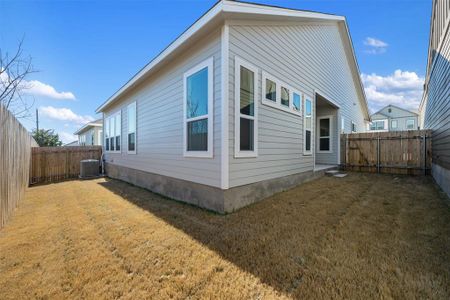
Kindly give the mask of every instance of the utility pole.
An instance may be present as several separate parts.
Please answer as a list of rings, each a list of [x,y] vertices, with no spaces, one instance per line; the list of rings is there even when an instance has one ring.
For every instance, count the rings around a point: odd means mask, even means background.
[[[36,107],[36,130],[38,133],[39,129],[39,119],[38,110]]]

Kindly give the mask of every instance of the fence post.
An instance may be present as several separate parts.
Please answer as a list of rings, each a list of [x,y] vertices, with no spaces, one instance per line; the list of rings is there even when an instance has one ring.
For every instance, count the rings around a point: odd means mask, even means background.
[[[427,137],[426,133],[424,133],[423,138],[423,153],[424,151],[423,158],[424,160],[423,165],[423,169],[424,175],[426,175],[427,165],[427,156],[426,141],[427,143],[426,139]]]
[[[378,135],[377,140],[377,173],[380,173],[380,138]]]

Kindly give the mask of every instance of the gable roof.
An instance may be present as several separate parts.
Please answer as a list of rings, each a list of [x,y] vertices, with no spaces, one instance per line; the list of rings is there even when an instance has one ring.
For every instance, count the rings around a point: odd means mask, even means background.
[[[128,91],[156,71],[173,56],[184,47],[193,42],[199,36],[222,24],[225,19],[236,16],[264,20],[270,19],[281,21],[289,21],[310,20],[328,22],[336,22],[342,25],[344,33],[343,40],[344,46],[350,53],[352,59],[349,59],[350,65],[353,75],[353,79],[359,87],[359,97],[367,119],[370,120],[370,116],[366,97],[360,76],[359,68],[345,17],[336,15],[303,10],[292,9],[260,4],[225,0],[219,1],[203,15],[198,19],[176,39],[139,71],[107,100],[97,108],[96,113],[101,112],[117,100]]]
[[[418,113],[405,109],[395,105],[390,104],[382,108],[378,111],[372,114],[371,116],[373,116],[377,114],[379,114],[389,117],[386,114],[382,113],[383,110],[390,107],[393,107],[398,109],[415,115],[418,116]]]
[[[85,131],[91,127],[102,127],[103,125],[103,119],[97,119],[97,120],[90,122],[86,124],[79,129],[74,133],[74,135],[78,135]]]

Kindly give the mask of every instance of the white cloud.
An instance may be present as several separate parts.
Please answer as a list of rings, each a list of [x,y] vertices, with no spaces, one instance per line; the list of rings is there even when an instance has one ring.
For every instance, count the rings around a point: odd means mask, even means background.
[[[65,144],[78,140],[77,136],[74,135],[70,133],[66,132],[58,132],[59,138],[63,143],[64,144]]]
[[[422,96],[423,88],[424,78],[419,76],[414,72],[397,70],[392,74],[387,76],[383,76],[373,73],[369,75],[367,74],[361,74],[362,81],[364,85],[367,98],[368,98],[369,106],[372,112],[376,111],[389,104],[396,105],[411,110],[417,110]]]
[[[385,42],[376,38],[368,37],[364,40],[364,45],[366,45],[367,46],[365,52],[371,54],[381,54],[386,52],[389,45]]]
[[[37,80],[33,80],[27,81],[28,80],[23,80],[20,85],[23,94],[31,95],[36,96],[41,96],[61,100],[76,100],[75,95],[71,92],[61,92],[57,91],[54,87],[48,84],[41,82]],[[3,83],[7,83],[9,76],[5,71],[0,74],[0,81]]]
[[[23,90],[23,93],[36,96],[42,96],[55,99],[62,100],[75,100],[75,95],[71,92],[59,92],[53,87],[49,85],[36,80],[31,80],[33,81],[28,81],[26,82],[27,88]]]
[[[94,118],[88,115],[83,116],[75,113],[70,109],[66,108],[56,108],[51,106],[48,106],[44,107],[40,107],[39,110],[40,115],[51,119],[63,121],[76,123],[78,125],[82,125],[86,123],[90,122],[94,120]]]

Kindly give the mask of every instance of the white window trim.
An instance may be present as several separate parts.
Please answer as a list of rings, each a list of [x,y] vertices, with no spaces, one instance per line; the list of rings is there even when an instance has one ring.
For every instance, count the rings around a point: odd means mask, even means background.
[[[394,129],[398,129],[398,120],[396,119],[392,120],[391,121],[391,128]],[[396,125],[394,128],[393,123],[394,121],[396,124]]]
[[[126,135],[127,154],[137,154],[137,102],[135,101],[127,105],[127,137]],[[129,116],[128,111],[131,106],[134,106],[135,112],[135,133],[134,131],[135,137],[135,150],[133,151],[129,151],[129,140],[128,136],[130,132],[129,131]]]
[[[410,119],[406,119],[405,124],[405,128],[408,130],[414,130],[416,128],[415,119],[408,118]],[[413,123],[413,124],[412,128],[408,128],[408,121],[412,121]]]
[[[113,113],[109,115],[105,118],[106,122],[109,122],[110,119],[113,118],[115,119],[117,115],[120,115],[120,126],[121,130],[120,135],[120,150],[116,150],[116,147],[114,147],[115,149],[114,151],[108,150],[106,150],[106,138],[105,138],[104,139],[105,147],[105,152],[108,153],[121,153],[122,151],[122,123],[121,110],[117,110],[119,111]],[[114,135],[114,143],[115,143],[117,135]],[[114,132],[116,128],[115,120],[114,123]],[[111,129],[111,124],[109,124],[109,128]],[[112,136],[107,137],[110,139]],[[111,143],[110,145],[109,144],[111,150]],[[104,137],[106,136],[106,134],[104,134]]]
[[[300,116],[302,115],[302,103],[300,103],[300,110],[298,111],[294,109],[293,100],[293,93],[299,94],[302,102],[303,93],[295,89],[291,86],[279,80],[274,76],[262,70],[262,85],[261,94],[262,104],[293,114]],[[275,102],[266,98],[266,79],[270,80],[276,84],[276,100]],[[281,105],[281,87],[287,88],[289,91],[289,106]]]
[[[214,61],[214,57],[211,57],[206,60],[198,64],[184,73],[183,80],[183,156],[186,157],[209,158],[213,157],[213,112],[213,91],[214,83],[213,85],[214,73],[213,75],[214,70],[213,65]],[[188,119],[186,115],[187,107],[187,94],[186,96],[187,88],[187,78],[197,72],[205,68],[205,66],[208,70],[208,114]],[[207,151],[187,151],[187,122],[195,121],[202,119],[208,119],[208,132]]]
[[[317,142],[318,148],[317,152],[320,153],[333,153],[333,129],[334,131],[333,124],[333,115],[328,115],[326,116],[321,116],[317,118],[317,133],[318,131],[317,138]],[[320,134],[320,120],[322,120],[323,119],[329,119],[329,131],[330,135],[327,137],[321,137]],[[320,139],[322,138],[329,138],[330,148],[329,150],[320,150]]]
[[[310,156],[313,154],[314,144],[314,125],[314,102],[313,97],[305,95],[304,94],[303,105],[303,155],[306,156]],[[311,128],[309,129],[311,132],[310,150],[306,150],[306,130],[307,132],[306,123],[306,104],[307,100],[311,102],[311,115],[308,117],[312,119],[311,120],[310,125],[311,123]]]
[[[235,158],[249,158],[258,156],[258,104],[259,100],[257,95],[258,91],[257,84],[258,86],[259,69],[251,64],[236,56],[235,57],[235,123],[235,138],[234,142],[235,146],[235,152],[234,154]],[[240,67],[242,66],[254,73],[254,116],[241,115],[240,110]],[[240,120],[241,116],[247,119],[253,120],[254,124],[254,151],[240,151]]]
[[[355,130],[354,132],[353,128],[357,129],[356,124],[354,121],[351,121],[351,132],[354,133],[358,131]]]

